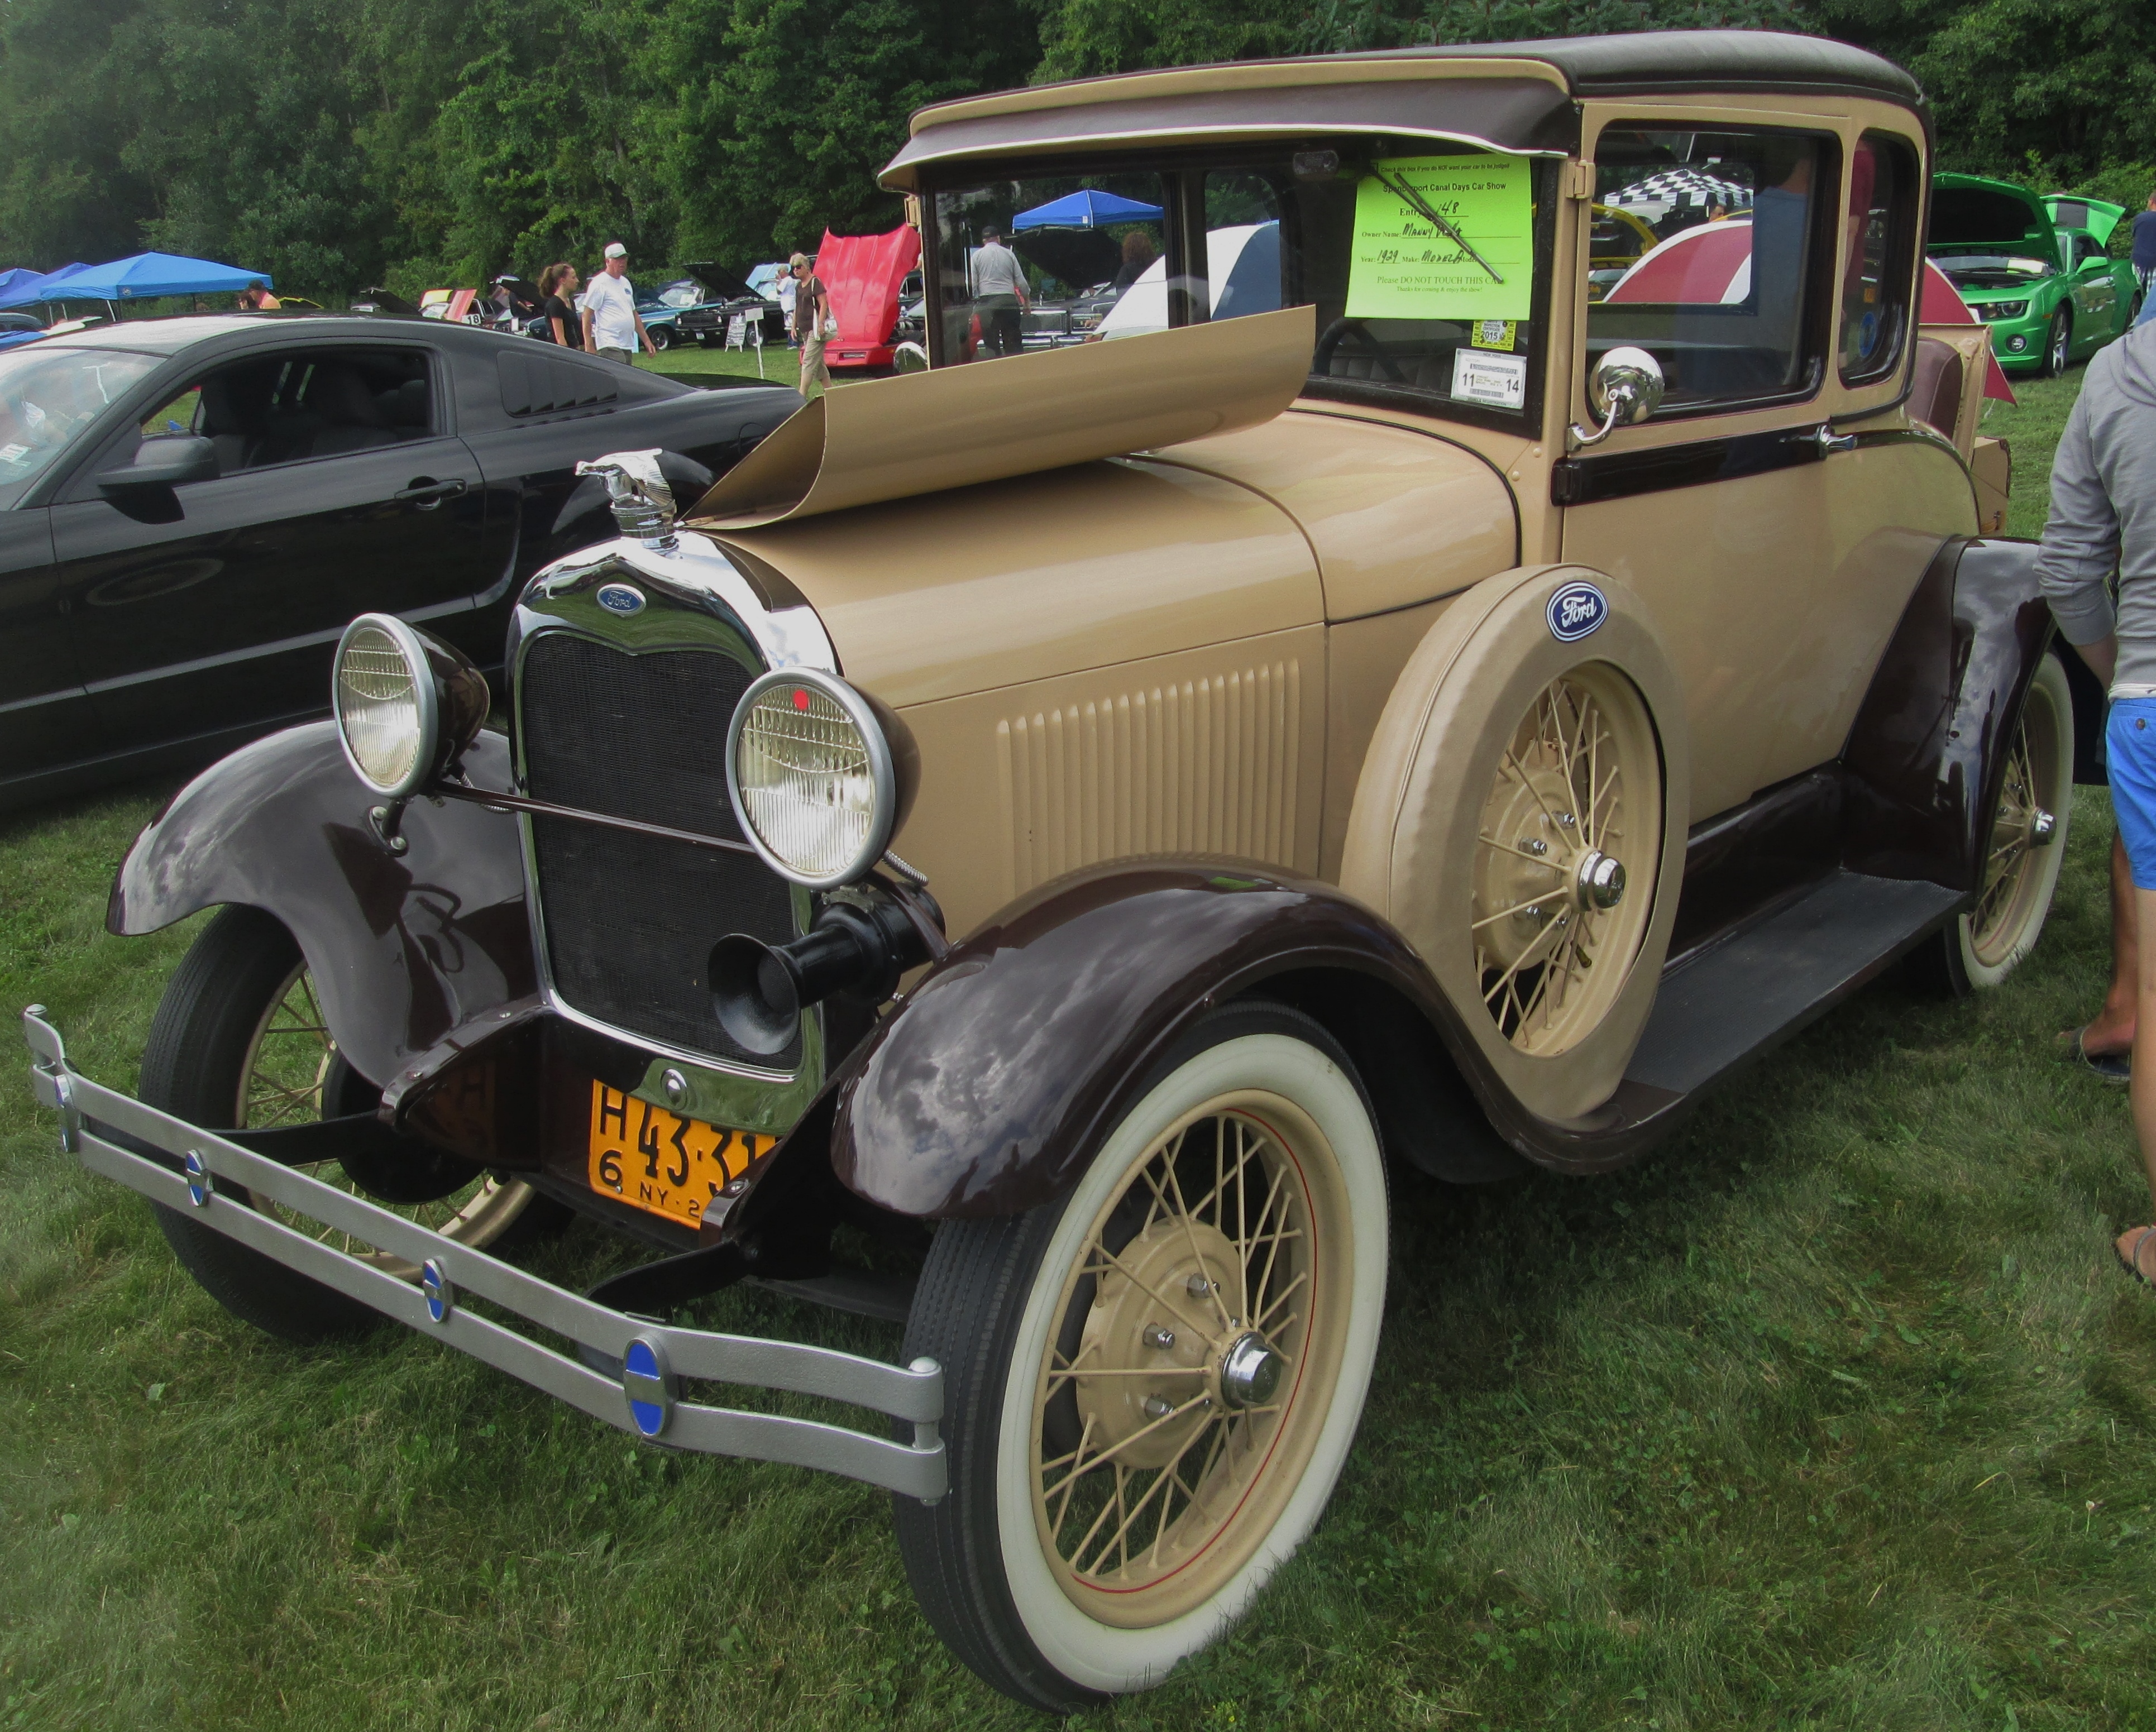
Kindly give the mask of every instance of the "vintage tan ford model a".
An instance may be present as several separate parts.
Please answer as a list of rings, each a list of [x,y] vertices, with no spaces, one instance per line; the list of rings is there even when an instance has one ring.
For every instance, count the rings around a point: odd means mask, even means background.
[[[886,174],[922,224],[932,367],[812,402],[700,500],[670,455],[629,452],[600,466],[624,533],[536,578],[514,623],[501,734],[475,673],[401,620],[355,621],[339,653],[336,720],[264,740],[206,772],[142,834],[117,878],[111,928],[140,933],[223,904],[169,987],[132,1101],[70,1072],[49,1022],[28,1019],[38,1086],[83,1160],[151,1197],[177,1255],[237,1314],[287,1336],[330,1335],[386,1312],[662,1443],[819,1466],[891,1489],[903,1556],[929,1618],[983,1678],[1049,1709],[1155,1683],[1240,1612],[1316,1521],[1350,1448],[1373,1364],[1386,1281],[1388,1171],[1462,1181],[1619,1165],[1664,1135],[1704,1089],[1903,958],[1952,992],[1999,982],[2037,938],[2056,880],[2088,675],[2053,653],[2028,545],[1981,538],[1974,432],[1983,332],[1915,325],[1929,136],[1917,90],[1896,67],[1832,43],[1755,33],[1686,33],[1196,69],[1017,92],[927,110]],[[747,1278],[906,1322],[896,1365],[671,1322],[685,1303]],[[662,1253],[580,1296],[526,1274],[505,1253],[574,1208]],[[995,229],[1035,288],[1095,291],[1100,340],[1034,353],[982,260]],[[713,1403],[712,1383],[834,1399],[897,1419],[867,1430]],[[1656,239],[1590,286],[1593,224],[1614,210]]]

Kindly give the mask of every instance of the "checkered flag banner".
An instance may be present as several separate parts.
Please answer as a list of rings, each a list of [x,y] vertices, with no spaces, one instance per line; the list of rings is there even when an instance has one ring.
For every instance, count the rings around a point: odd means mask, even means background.
[[[1751,208],[1753,189],[1693,168],[1681,167],[1658,172],[1607,196],[1602,202],[1629,211],[1653,223],[1676,209],[1705,211],[1716,203],[1732,212]]]

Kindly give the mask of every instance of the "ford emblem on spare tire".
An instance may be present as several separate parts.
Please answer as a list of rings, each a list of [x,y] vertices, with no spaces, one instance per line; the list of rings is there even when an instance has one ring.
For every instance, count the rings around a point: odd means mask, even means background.
[[[1553,636],[1561,642],[1573,643],[1593,633],[1608,617],[1609,605],[1603,593],[1592,584],[1580,580],[1565,584],[1552,594],[1546,608],[1547,622]]]
[[[640,612],[645,607],[645,597],[639,590],[625,583],[610,582],[602,586],[596,591],[596,599],[600,606],[618,615],[630,616]]]

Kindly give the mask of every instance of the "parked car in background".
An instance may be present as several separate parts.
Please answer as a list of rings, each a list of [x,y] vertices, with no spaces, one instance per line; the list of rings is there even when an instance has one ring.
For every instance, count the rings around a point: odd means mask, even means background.
[[[378,286],[364,288],[358,291],[350,304],[350,312],[403,317],[418,317],[420,310],[416,304],[393,291]]]
[[[44,320],[24,312],[0,310],[0,349],[13,347],[44,336],[47,333]]]
[[[1935,175],[1926,251],[1972,310],[1991,327],[1997,360],[2010,372],[2055,376],[2124,333],[2138,306],[2138,286],[2129,262],[2108,256],[2109,235],[2125,213],[2118,207],[2055,195],[2047,200],[2011,183],[1964,174]],[[2063,227],[2053,213],[2079,220]]]
[[[478,323],[485,315],[475,312],[480,293],[479,290],[438,288],[423,291],[418,308],[419,317],[454,323]]]
[[[72,1070],[50,1017],[26,1017],[39,1096],[84,1163],[150,1196],[176,1255],[234,1314],[294,1340],[331,1337],[386,1313],[623,1430],[680,1449],[814,1465],[891,1490],[898,1548],[928,1622],[995,1688],[1054,1712],[1152,1686],[1234,1623],[1315,1526],[1353,1453],[1398,1265],[1389,1186],[1611,1170],[1641,1157],[1738,1069],[1899,965],[1949,994],[2004,981],[2038,940],[2057,879],[2093,677],[2054,647],[2031,546],[1984,531],[1970,464],[1985,333],[1917,321],[1931,120],[1913,78],[1829,39],[1732,30],[1578,38],[1181,69],[955,100],[920,110],[880,182],[920,212],[932,370],[832,392],[682,511],[657,405],[558,429],[605,441],[619,530],[523,580],[491,690],[462,603],[432,618],[405,592],[351,620],[332,661],[337,718],[262,739],[202,775],[141,835],[115,882],[110,929],[148,933],[211,909],[152,1025],[138,1103]],[[979,224],[1093,191],[1112,169],[1120,197],[1209,218],[1165,224],[1161,270],[1116,305],[1127,339],[977,361],[966,261]],[[1703,268],[1654,298],[1588,300],[1595,205],[1706,161],[1748,213],[1660,243]],[[749,1279],[906,1325],[896,1362],[698,1328],[680,1309]],[[578,1294],[495,1254],[531,1212],[572,1210],[651,1253]],[[497,338],[443,336],[459,403],[547,418]],[[494,520],[452,498],[372,576],[453,562]],[[854,1404],[860,1422],[722,1405],[742,1386]],[[149,602],[194,579],[155,565],[74,582]],[[187,367],[122,385],[118,446]],[[372,326],[386,357],[418,352],[413,332]]]
[[[713,289],[698,275],[682,275],[649,290],[639,290],[637,309],[654,348],[663,351],[693,335],[681,329],[678,322],[684,314],[705,310],[724,305],[725,293]]]
[[[1590,302],[1599,301],[1634,264],[1658,243],[1660,237],[1647,223],[1634,213],[1614,205],[1597,203],[1591,213],[1590,252],[1588,296]]]
[[[798,402],[783,389],[702,392],[592,358],[454,323],[314,315],[292,320],[236,315],[143,320],[43,339],[0,356],[0,807],[215,756],[243,739],[325,709],[328,659],[344,622],[369,608],[418,620],[484,665],[497,664],[510,607],[531,571],[608,527],[602,489],[574,475],[577,461],[623,445],[668,448],[705,472],[722,473]]]
[[[774,290],[753,290],[745,280],[724,274],[707,270],[705,278],[708,299],[695,305],[682,309],[674,321],[679,336],[707,347],[724,346],[730,322],[738,316],[760,325],[767,346],[785,341],[783,309]]]

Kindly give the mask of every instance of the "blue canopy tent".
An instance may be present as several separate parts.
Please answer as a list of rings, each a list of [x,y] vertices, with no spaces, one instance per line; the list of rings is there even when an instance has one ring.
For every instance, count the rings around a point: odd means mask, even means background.
[[[209,261],[157,253],[147,253],[89,268],[69,267],[72,275],[54,273],[36,286],[29,299],[43,301],[69,300],[132,300],[170,296],[234,293],[257,281],[273,287],[269,273],[243,269]]]
[[[13,282],[3,290],[0,290],[0,309],[33,304],[46,299],[64,299],[62,295],[47,296],[40,292],[51,285],[69,280],[90,268],[79,262],[63,266],[53,272],[43,274],[27,273],[22,279]]]
[[[0,298],[3,296],[30,282],[39,279],[42,274],[26,268],[15,268],[0,271]]]
[[[1011,224],[1014,233],[1048,228],[1091,229],[1107,224],[1135,223],[1159,219],[1164,215],[1163,208],[1090,189],[1069,194],[1017,215]]]

